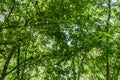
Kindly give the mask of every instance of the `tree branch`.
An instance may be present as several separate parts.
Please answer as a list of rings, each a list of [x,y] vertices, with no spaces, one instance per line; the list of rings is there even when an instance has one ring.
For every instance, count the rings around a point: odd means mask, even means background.
[[[31,60],[32,59],[34,58],[32,57],[29,58],[23,61],[14,67],[13,69],[6,73],[6,75],[7,75],[13,71],[19,66],[26,62],[27,61]]]
[[[10,61],[13,55],[13,53],[16,47],[14,46],[13,46],[10,53],[9,53],[5,63],[3,69],[0,79],[0,80],[4,80],[5,76],[6,76],[6,72]]]

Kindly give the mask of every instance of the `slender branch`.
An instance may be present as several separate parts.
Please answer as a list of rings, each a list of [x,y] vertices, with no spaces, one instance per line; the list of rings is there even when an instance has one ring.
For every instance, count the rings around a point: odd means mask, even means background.
[[[74,68],[72,68],[73,72],[73,80],[76,80],[76,76],[75,69],[75,54],[72,58],[72,65],[73,63],[72,67]]]
[[[106,20],[110,21],[111,13],[111,0],[108,0],[108,19]]]
[[[19,76],[20,70],[19,66],[20,62],[20,44],[19,42],[18,48],[17,61],[18,68],[17,66],[17,72],[16,70],[17,74],[18,80],[20,80],[20,74]]]
[[[108,37],[106,37],[106,80],[109,80],[110,79],[110,75],[109,64],[109,57],[108,54],[109,56],[108,51],[108,47],[107,43],[108,41]],[[110,21],[111,11],[111,0],[108,0],[108,17],[107,21],[106,32],[110,31],[109,30],[109,23],[108,22]]]
[[[1,75],[0,80],[4,80],[5,76],[6,76],[6,72],[10,61],[13,55],[13,53],[16,47],[14,46],[11,51],[8,55],[8,56],[4,65],[3,70]]]
[[[23,80],[24,73],[26,66],[26,62],[24,62],[23,70],[22,71],[21,80]],[[25,56],[25,60],[26,60],[27,54],[26,52]]]
[[[80,80],[81,73],[79,68],[78,72],[78,75],[77,80]],[[85,58],[84,60],[84,56],[81,60],[81,63],[79,64],[78,62],[78,65],[84,66],[83,65]]]
[[[20,65],[16,65],[13,69],[6,73],[6,75],[7,75],[16,69],[17,67],[30,60],[34,58],[32,57],[29,58],[25,60],[20,63],[18,64]]]

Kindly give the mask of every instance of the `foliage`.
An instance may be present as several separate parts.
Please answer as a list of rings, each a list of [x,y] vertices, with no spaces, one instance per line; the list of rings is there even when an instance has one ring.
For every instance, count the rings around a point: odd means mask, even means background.
[[[120,56],[119,52],[120,52],[119,48],[120,40],[119,41],[120,31],[119,25],[120,23],[120,10],[119,12],[120,4],[120,0],[111,0],[113,1],[107,0],[1,0],[0,3],[0,61],[0,73],[1,75],[0,80],[46,80],[88,80],[120,80]]]

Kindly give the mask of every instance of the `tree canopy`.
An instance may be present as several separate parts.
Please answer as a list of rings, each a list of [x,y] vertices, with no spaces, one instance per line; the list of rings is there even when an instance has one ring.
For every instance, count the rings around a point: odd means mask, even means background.
[[[120,0],[0,0],[0,80],[120,80],[120,22]]]

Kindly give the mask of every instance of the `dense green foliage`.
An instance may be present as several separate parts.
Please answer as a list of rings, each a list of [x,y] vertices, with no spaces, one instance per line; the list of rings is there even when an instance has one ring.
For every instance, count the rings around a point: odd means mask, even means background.
[[[120,0],[62,0],[0,0],[0,80],[120,80],[120,23]]]

